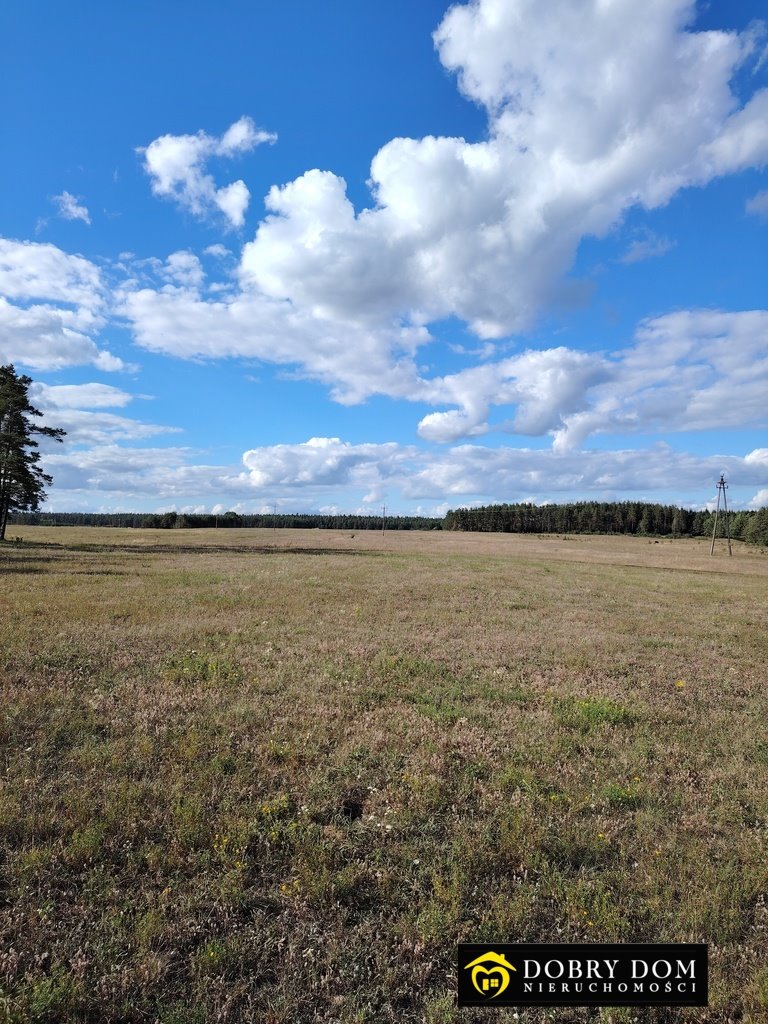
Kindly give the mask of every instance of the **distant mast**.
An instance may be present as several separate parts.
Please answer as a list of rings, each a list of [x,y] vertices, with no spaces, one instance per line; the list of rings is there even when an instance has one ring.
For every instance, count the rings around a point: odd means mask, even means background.
[[[710,555],[714,555],[715,542],[717,534],[718,520],[720,511],[721,497],[722,496],[724,520],[725,520],[725,531],[727,539],[729,556],[732,556],[731,540],[726,491],[728,486],[722,473],[717,483],[718,495]]]

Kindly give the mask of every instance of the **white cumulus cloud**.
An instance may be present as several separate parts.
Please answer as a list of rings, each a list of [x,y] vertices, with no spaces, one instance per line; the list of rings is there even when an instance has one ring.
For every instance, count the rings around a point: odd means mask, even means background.
[[[637,352],[614,357],[562,348],[521,354],[427,381],[414,359],[433,340],[427,325],[455,315],[488,342],[531,327],[542,307],[566,297],[575,284],[565,278],[582,238],[607,234],[632,207],[658,208],[684,187],[704,185],[714,177],[765,163],[768,153],[767,91],[740,98],[731,86],[734,76],[756,54],[755,32],[696,31],[694,0],[550,0],[474,0],[451,7],[434,35],[439,57],[466,95],[488,113],[488,135],[479,141],[442,137],[394,138],[374,156],[371,166],[372,205],[356,211],[341,176],[315,168],[267,194],[267,215],[242,253],[236,289],[224,284],[215,297],[201,295],[202,272],[188,255],[164,272],[178,287],[127,287],[119,299],[140,346],[185,358],[253,357],[288,366],[331,386],[334,399],[354,403],[376,393],[424,402],[435,407],[419,424],[422,438],[449,443],[499,427],[524,434],[552,433],[558,445],[574,446],[596,431],[642,428],[651,423],[696,430],[719,393],[735,383],[746,403],[730,415],[754,417],[756,387],[720,368],[706,381],[695,335],[682,361],[671,358],[671,335],[657,335],[656,381],[639,382]],[[163,136],[144,151],[156,191],[174,196],[195,212],[209,210],[219,192],[204,166],[212,154],[229,155],[251,146],[260,134],[246,118],[220,136]],[[666,252],[671,240],[641,231],[622,258],[627,264]],[[650,351],[660,320],[640,331],[632,349]],[[747,322],[739,312],[726,330],[733,344],[737,325]],[[702,345],[710,344],[703,318],[688,321],[702,327]],[[493,407],[507,407],[500,422],[490,420]],[[670,365],[680,375],[677,387],[668,375]],[[690,400],[683,402],[683,386],[692,388]]]
[[[58,214],[62,219],[69,220],[80,220],[89,225],[91,223],[89,211],[86,206],[82,205],[77,197],[65,190],[61,194],[51,197],[51,201],[58,207]]]
[[[408,398],[414,393],[418,380],[412,353],[431,338],[425,328],[398,325],[361,328],[355,325],[319,318],[284,301],[248,291],[210,301],[190,291],[143,289],[123,293],[120,310],[132,323],[137,342],[144,348],[186,358],[216,358],[239,357],[257,358],[270,363],[294,366],[304,375],[330,385],[334,399],[347,404],[359,402],[376,393]]]
[[[103,286],[99,269],[92,263],[81,256],[68,254],[52,244],[18,241],[0,237],[0,294],[10,299],[42,299],[72,304],[94,310],[102,306]]]
[[[66,253],[54,245],[10,240],[0,237],[0,360],[17,363],[37,369],[57,369],[77,365],[92,365],[106,371],[126,369],[122,360],[97,345],[93,337],[105,324],[105,288],[98,268],[83,257]]]
[[[242,226],[250,197],[249,189],[241,179],[218,188],[212,174],[207,171],[207,164],[213,157],[231,158],[251,150],[260,144],[275,142],[275,134],[258,129],[251,118],[244,116],[228,128],[222,136],[212,136],[203,131],[190,135],[164,135],[154,140],[145,148],[138,149],[144,158],[144,168],[150,177],[153,191],[156,195],[172,199],[195,216],[203,217],[215,210],[221,212],[232,227]]]
[[[674,241],[650,231],[643,231],[639,237],[633,239],[626,251],[620,258],[620,262],[630,264],[662,256],[675,247]]]
[[[725,312],[714,310],[691,310],[649,319],[639,325],[632,345],[616,353],[586,353],[563,347],[530,352],[422,383],[421,398],[433,404],[455,405],[459,408],[426,415],[418,427],[425,440],[451,442],[489,432],[492,407],[509,407],[512,415],[497,425],[512,433],[534,436],[552,435],[555,448],[563,450],[579,447],[589,436],[597,433],[682,432],[721,428],[768,426],[768,346],[768,310]]]
[[[49,385],[39,382],[34,382],[30,391],[34,404],[42,405],[50,409],[84,409],[119,407],[124,407],[132,401],[134,396],[116,387],[95,382],[75,385]]]
[[[130,404],[136,396],[113,386],[95,382],[75,385],[50,385],[37,381],[30,387],[30,398],[43,414],[46,423],[66,430],[65,449],[87,445],[112,444],[117,441],[132,441],[180,431],[175,427],[149,423],[102,410],[110,408],[122,408]],[[59,450],[59,445],[42,443],[49,456]]]
[[[662,442],[651,448],[610,451],[603,450],[545,451],[529,448],[493,448],[477,445],[460,445],[430,458],[424,457],[422,467],[403,480],[403,495],[413,499],[447,499],[453,506],[475,500],[522,501],[535,494],[539,501],[573,500],[599,497],[602,501],[644,497],[656,501],[660,492],[675,495],[672,501],[689,502],[709,486],[714,492],[714,482],[723,471],[729,480],[743,486],[768,484],[768,467],[737,456],[702,456],[674,450]]]
[[[250,450],[244,453],[243,462],[248,471],[248,478],[255,489],[267,487],[327,489],[350,485],[362,487],[377,494],[384,480],[393,477],[414,452],[395,443],[353,445],[336,438],[317,437],[296,445],[283,444]]]
[[[178,286],[194,290],[199,289],[203,282],[205,275],[200,260],[194,253],[185,250],[173,253],[169,256],[164,267],[161,272],[169,281]]]
[[[138,448],[100,440],[108,435],[109,423],[93,423],[94,444],[90,447],[58,446],[45,454],[45,467],[55,477],[50,499],[54,507],[81,507],[84,494],[90,503],[108,502],[113,507],[135,509],[138,502],[156,508],[158,501],[187,505],[204,501],[252,511],[273,506],[315,508],[373,506],[400,498],[408,507],[421,502],[440,503],[444,508],[496,501],[622,500],[635,499],[700,504],[714,495],[716,478],[724,471],[732,487],[756,489],[749,507],[759,507],[768,492],[768,461],[764,458],[715,455],[705,456],[676,451],[664,443],[636,450],[548,450],[463,444],[431,453],[395,443],[355,444],[336,438],[313,438],[304,443],[256,448],[243,453],[244,468],[211,465],[197,461],[200,454],[185,448]],[[89,425],[83,421],[83,437]]]
[[[762,190],[752,197],[746,202],[746,212],[762,219],[768,220],[768,190]]]
[[[768,157],[768,91],[757,92],[742,105],[728,83],[753,52],[751,34],[693,30],[693,0],[580,0],[552,0],[544,6],[534,0],[476,0],[452,7],[434,36],[442,63],[457,74],[461,89],[488,111],[488,139],[474,143],[457,138],[392,139],[373,157],[370,179],[375,204],[357,213],[348,199],[344,180],[329,171],[312,170],[267,195],[268,215],[242,254],[242,279],[266,293],[323,316],[355,322],[400,316],[420,324],[454,315],[467,322],[480,337],[495,338],[530,327],[541,307],[557,298],[581,238],[608,233],[632,206],[652,208],[666,204],[681,188],[764,163]]]

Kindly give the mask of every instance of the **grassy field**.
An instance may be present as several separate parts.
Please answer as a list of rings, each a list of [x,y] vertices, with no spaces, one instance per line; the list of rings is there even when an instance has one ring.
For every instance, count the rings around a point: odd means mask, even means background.
[[[344,1024],[615,1021],[763,1022],[768,1018],[768,601],[768,554],[739,545],[710,559],[708,542],[616,538],[250,530],[158,531],[9,527],[23,542],[0,550],[0,1022]],[[705,1010],[456,1010],[456,941],[705,941],[710,943],[710,1008]]]

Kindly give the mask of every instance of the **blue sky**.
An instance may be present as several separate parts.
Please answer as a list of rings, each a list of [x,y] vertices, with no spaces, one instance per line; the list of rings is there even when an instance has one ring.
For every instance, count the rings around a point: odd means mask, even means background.
[[[768,312],[766,300],[768,209],[768,36],[759,1],[479,0],[470,3],[267,0],[204,5],[6,2],[0,11],[0,113],[6,158],[0,165],[0,359],[31,375],[47,423],[68,429],[66,442],[44,453],[54,480],[47,507],[57,510],[373,509],[439,514],[446,508],[494,501],[655,500],[704,507],[725,471],[736,506],[768,505]]]

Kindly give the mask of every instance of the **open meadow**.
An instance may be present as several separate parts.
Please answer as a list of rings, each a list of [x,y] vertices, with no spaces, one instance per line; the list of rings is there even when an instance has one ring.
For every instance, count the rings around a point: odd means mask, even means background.
[[[709,541],[614,537],[247,530],[134,530],[10,526],[0,559],[0,1022],[343,1024],[615,1021],[763,1022],[768,1013],[768,553],[740,544],[709,557]],[[456,942],[692,941],[710,943],[710,1008],[686,1010],[456,1010]]]

